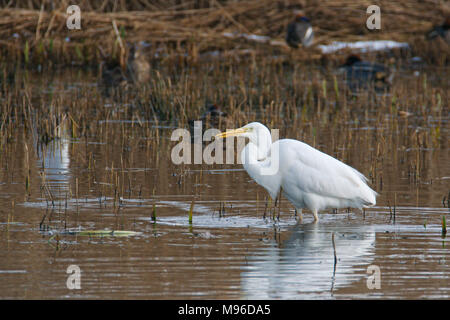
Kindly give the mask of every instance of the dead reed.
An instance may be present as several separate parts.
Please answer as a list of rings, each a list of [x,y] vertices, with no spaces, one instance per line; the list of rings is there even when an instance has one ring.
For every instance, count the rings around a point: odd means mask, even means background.
[[[370,90],[354,97],[331,66],[306,65],[275,63],[269,58],[260,58],[256,66],[251,63],[237,63],[230,57],[223,62],[215,61],[195,66],[161,64],[152,74],[150,83],[134,88],[118,88],[113,96],[105,96],[97,81],[97,74],[90,69],[83,72],[66,70],[62,75],[17,68],[1,87],[0,122],[0,165],[4,183],[18,183],[27,196],[48,199],[48,221],[52,222],[60,219],[62,227],[66,225],[66,209],[73,202],[79,208],[95,198],[95,208],[112,210],[117,216],[118,225],[124,217],[130,199],[138,197],[141,206],[145,199],[151,199],[148,214],[156,220],[156,212],[152,210],[160,194],[176,194],[193,195],[198,203],[205,194],[205,190],[194,185],[205,183],[207,167],[198,166],[198,172],[193,171],[191,166],[175,166],[170,163],[170,151],[173,144],[169,139],[171,130],[180,127],[188,128],[190,119],[199,119],[207,103],[214,102],[229,115],[230,126],[238,127],[255,119],[280,130],[280,137],[299,139],[347,163],[355,166],[371,179],[375,188],[394,201],[394,207],[401,205],[401,192],[391,188],[393,176],[409,181],[409,187],[417,190],[436,176],[430,157],[440,157],[448,151],[449,93],[445,69],[437,69],[431,73],[420,73],[417,77],[408,72],[394,84],[389,95],[372,95]],[[33,166],[39,154],[46,154],[49,145],[67,140],[69,147],[72,179],[66,192],[52,189],[46,171]],[[10,67],[4,63],[0,69],[1,74],[10,75]],[[273,203],[265,203],[264,217]],[[223,215],[226,206],[222,204],[218,215]],[[217,200],[225,203],[227,198]]]
[[[404,1],[377,1],[382,10],[383,24],[381,31],[372,32],[365,28],[367,3],[363,1],[329,0],[320,2],[310,0],[291,0],[275,1],[269,0],[225,1],[218,0],[174,1],[120,1],[106,0],[98,2],[86,0],[78,2],[82,13],[81,30],[67,30],[66,23],[68,1],[27,1],[3,2],[0,12],[0,53],[3,59],[26,63],[36,63],[97,64],[106,57],[112,57],[119,60],[124,53],[124,42],[145,41],[151,45],[148,54],[151,59],[176,59],[191,62],[206,59],[208,53],[215,50],[239,58],[240,54],[249,54],[266,55],[271,52],[291,52],[284,44],[285,28],[292,18],[294,10],[300,9],[313,20],[317,45],[337,40],[346,41],[385,39],[413,42],[419,39],[435,24],[439,24],[450,11],[448,5],[444,2],[410,0]],[[291,56],[297,59],[320,59],[322,54],[313,49],[305,52],[301,49]],[[266,41],[238,35],[251,34],[268,37]],[[418,50],[427,50],[430,46],[420,42],[416,43]]]

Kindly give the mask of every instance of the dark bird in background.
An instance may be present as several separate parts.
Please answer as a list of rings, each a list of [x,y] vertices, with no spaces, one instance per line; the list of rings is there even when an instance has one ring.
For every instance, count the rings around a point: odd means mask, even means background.
[[[295,17],[294,21],[288,24],[287,30],[286,39],[287,44],[293,48],[298,48],[300,44],[304,47],[307,47],[311,45],[313,41],[314,35],[313,29],[309,19],[301,13],[297,13]]]
[[[101,70],[101,77],[102,85],[108,88],[114,87],[125,86],[127,82],[126,74],[122,69],[119,63],[115,61],[103,61],[100,66]]]
[[[208,109],[203,113],[200,119],[203,122],[207,125],[208,125],[215,128],[223,127],[225,125],[229,123],[228,114],[225,112],[221,111],[219,107],[215,104],[210,104],[209,106],[208,104]]]
[[[193,131],[194,125],[194,121],[202,121],[202,129],[203,131],[207,129],[212,128],[222,129],[231,128],[230,125],[232,125],[227,113],[220,110],[220,108],[215,104],[207,104],[207,110],[203,113],[199,119],[195,120],[189,120],[189,126]]]
[[[115,88],[121,87],[122,88],[127,88],[131,85],[142,85],[148,83],[150,79],[150,65],[146,58],[141,44],[133,44],[129,50],[127,63],[125,70],[116,60],[106,59],[101,63],[101,81],[107,95],[109,96],[111,91]]]
[[[450,44],[450,17],[447,17],[445,21],[441,25],[433,27],[433,29],[428,32],[426,36],[428,40],[437,39],[435,38],[440,37],[448,44]]]
[[[360,89],[368,89],[373,85],[376,91],[383,91],[389,88],[392,82],[394,74],[387,66],[373,62],[364,61],[357,55],[354,54],[347,57],[346,62],[339,68],[345,71],[347,83],[351,91],[357,91]]]
[[[221,111],[219,107],[215,104],[206,104],[206,110],[199,119],[192,119],[188,121],[192,142],[194,142],[196,133],[195,128],[195,121],[201,121],[201,135],[203,136],[206,130],[214,128],[223,131],[235,127],[232,121],[226,112]]]

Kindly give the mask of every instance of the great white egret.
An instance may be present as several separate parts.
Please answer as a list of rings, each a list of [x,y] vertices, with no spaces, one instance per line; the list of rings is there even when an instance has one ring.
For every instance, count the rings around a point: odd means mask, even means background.
[[[287,44],[293,48],[298,48],[300,44],[305,47],[309,47],[313,42],[314,34],[312,26],[309,19],[302,14],[297,12],[295,18],[292,22],[288,24],[286,36],[286,40]]]
[[[245,169],[252,179],[267,190],[272,199],[277,199],[280,189],[284,196],[291,202],[301,215],[301,208],[307,208],[313,212],[315,221],[319,221],[318,212],[328,208],[362,208],[376,204],[376,197],[377,193],[368,186],[366,177],[355,169],[332,157],[300,141],[291,139],[283,139],[272,142],[271,135],[267,127],[257,122],[252,122],[241,128],[217,134],[215,138],[223,138],[231,136],[239,136],[248,138],[249,142],[243,149],[240,156]]]

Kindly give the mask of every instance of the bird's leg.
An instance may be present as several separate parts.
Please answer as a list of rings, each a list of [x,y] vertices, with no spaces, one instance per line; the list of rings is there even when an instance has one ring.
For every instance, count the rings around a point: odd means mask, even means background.
[[[303,220],[302,209],[299,209],[295,208],[295,215],[296,217],[298,213],[299,217],[299,222],[302,222]]]
[[[278,199],[278,198],[273,199],[276,201],[272,201],[270,202],[274,205],[271,208],[270,212],[271,212],[272,221],[273,220],[275,220],[275,212]]]
[[[281,197],[282,189],[281,187],[277,198],[278,202],[278,214],[277,219],[280,220],[280,216],[281,204]]]
[[[272,218],[273,219],[274,202],[272,197],[270,195],[268,198],[268,204],[269,210],[268,208],[269,213]]]
[[[266,215],[268,204],[267,199],[266,197],[265,209],[264,210],[263,219],[265,220],[266,219]]]
[[[274,219],[275,221],[275,214],[278,201],[278,194],[275,198],[275,199],[269,196],[270,201],[269,202],[270,209],[270,213],[273,221]]]
[[[317,223],[319,220],[318,214],[318,210],[316,209],[313,210],[314,218],[314,223]]]
[[[276,208],[278,200],[278,196],[276,199],[275,197],[275,201],[272,201],[273,205],[272,209],[271,207],[272,220],[275,220],[275,216]]]

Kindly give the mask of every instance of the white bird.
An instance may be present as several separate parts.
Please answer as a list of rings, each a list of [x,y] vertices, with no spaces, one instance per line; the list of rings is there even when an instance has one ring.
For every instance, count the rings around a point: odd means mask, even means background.
[[[377,193],[367,185],[367,178],[355,169],[332,157],[300,141],[291,139],[283,139],[272,142],[271,135],[267,127],[257,122],[252,122],[241,128],[229,131],[216,135],[216,138],[223,138],[231,136],[240,136],[248,138],[249,142],[241,152],[241,160],[245,169],[252,179],[265,188],[271,197],[276,200],[281,189],[283,194],[294,206],[300,214],[302,220],[301,208],[307,208],[313,212],[315,222],[319,221],[318,212],[328,208],[360,208],[375,205]]]

